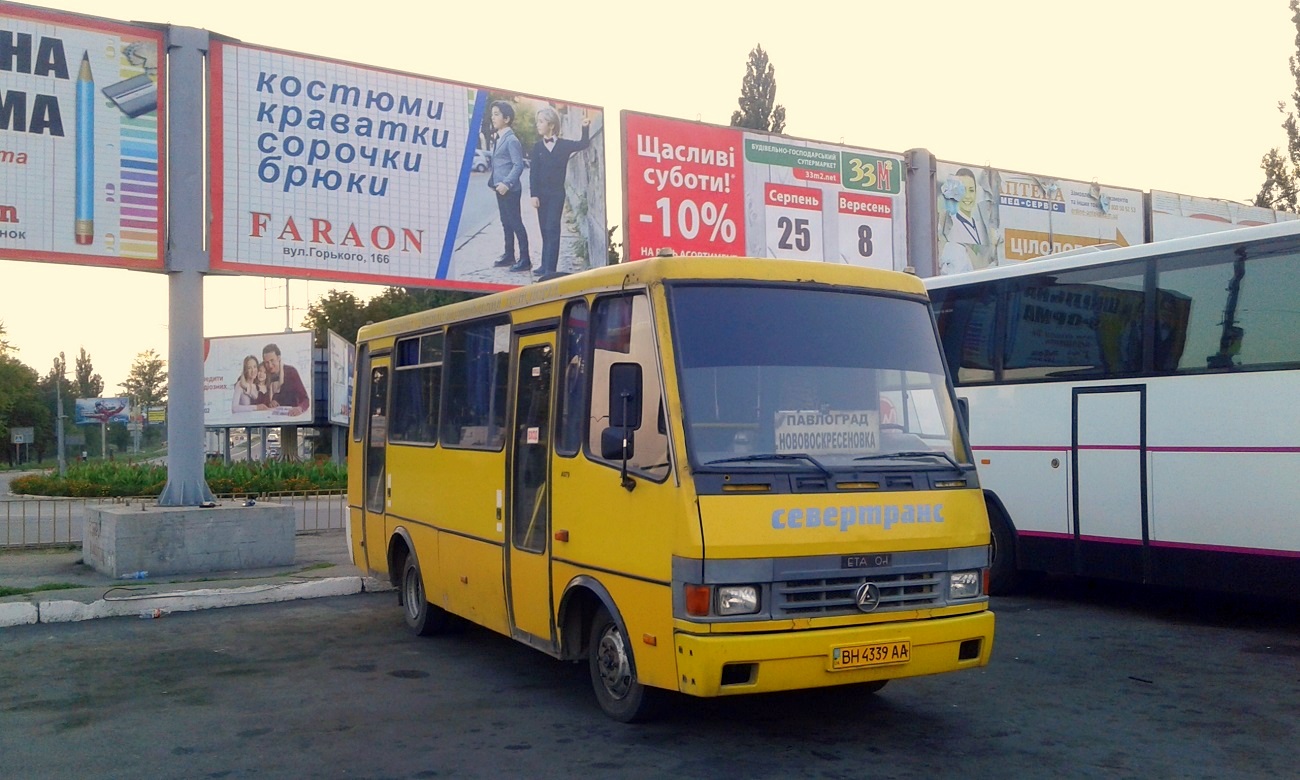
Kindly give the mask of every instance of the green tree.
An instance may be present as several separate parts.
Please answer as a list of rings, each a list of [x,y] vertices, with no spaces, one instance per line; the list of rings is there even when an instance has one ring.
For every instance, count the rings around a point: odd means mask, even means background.
[[[138,409],[162,404],[166,401],[167,383],[167,373],[164,360],[152,348],[138,354],[132,365],[127,378],[120,387],[131,397],[134,406]]]
[[[0,356],[7,354],[12,348],[7,339],[3,338],[6,333],[6,330],[2,321],[0,321]]]
[[[740,108],[732,114],[731,126],[765,131],[779,134],[783,132],[785,124],[785,106],[775,104],[776,88],[775,70],[761,44],[756,46],[750,53],[738,103]]]
[[[310,304],[301,326],[313,330],[315,347],[327,347],[327,331],[332,330],[349,341],[355,343],[357,331],[366,322],[363,302],[350,292],[337,290],[331,290]]]
[[[1300,127],[1297,123],[1296,109],[1300,111],[1300,59],[1294,55],[1289,58],[1289,69],[1295,84],[1291,97],[1295,110],[1288,110],[1284,102],[1278,102],[1278,109],[1285,117],[1282,126],[1286,134],[1287,141],[1285,154],[1278,148],[1271,149],[1262,158],[1260,166],[1266,177],[1254,201],[1254,205],[1295,213],[1297,209],[1297,192],[1300,188]],[[1291,20],[1296,29],[1295,46],[1300,53],[1300,0],[1290,0],[1289,7],[1292,14]]]
[[[331,330],[351,342],[356,343],[358,330],[368,322],[377,322],[478,297],[478,293],[417,288],[390,287],[364,304],[350,292],[332,290],[310,305],[301,325],[313,331],[316,346],[325,347],[327,342],[326,331]]]
[[[614,242],[614,236],[615,232],[619,226],[614,226],[607,229],[607,264],[611,265],[615,265],[621,262],[621,258],[622,242]]]
[[[101,376],[94,371],[91,357],[82,346],[76,360],[75,373],[75,398],[93,398],[102,397],[104,382]]]
[[[5,457],[9,464],[14,465],[14,449],[9,445],[12,427],[32,427],[39,431],[50,427],[49,412],[43,405],[38,387],[38,372],[8,354],[0,354],[0,440],[5,448]],[[48,446],[48,441],[39,443]]]

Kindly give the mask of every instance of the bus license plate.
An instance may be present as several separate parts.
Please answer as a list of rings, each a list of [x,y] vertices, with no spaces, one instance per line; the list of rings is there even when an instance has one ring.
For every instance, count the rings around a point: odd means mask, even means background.
[[[831,650],[831,670],[840,670],[910,662],[910,641],[895,641],[882,643],[836,647]]]

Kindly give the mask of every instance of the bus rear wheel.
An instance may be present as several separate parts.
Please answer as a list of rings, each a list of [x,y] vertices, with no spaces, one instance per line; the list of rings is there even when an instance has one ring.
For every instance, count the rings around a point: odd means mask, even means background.
[[[414,555],[409,555],[404,563],[401,584],[401,590],[405,621],[408,627],[417,635],[428,636],[441,632],[447,627],[449,616],[444,610],[431,604],[427,600],[419,567]]]
[[[588,648],[590,676],[597,701],[604,712],[613,719],[626,723],[645,721],[659,712],[665,693],[645,686],[637,678],[635,660],[624,629],[605,607],[600,607],[593,621]]]

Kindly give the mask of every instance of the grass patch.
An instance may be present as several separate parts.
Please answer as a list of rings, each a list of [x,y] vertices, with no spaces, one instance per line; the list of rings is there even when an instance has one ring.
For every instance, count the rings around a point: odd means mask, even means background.
[[[39,592],[60,590],[77,589],[85,586],[69,583],[48,583],[28,588],[21,588],[4,586],[0,586],[0,597],[5,597]]]

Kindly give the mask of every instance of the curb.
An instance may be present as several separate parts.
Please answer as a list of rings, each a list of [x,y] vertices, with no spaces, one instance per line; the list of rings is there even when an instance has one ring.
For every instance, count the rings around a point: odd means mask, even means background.
[[[98,600],[89,603],[67,600],[52,600],[35,603],[14,602],[0,604],[0,628],[23,625],[75,622],[106,617],[141,616],[161,617],[171,612],[185,612],[209,609],[395,590],[391,584],[371,577],[349,576],[227,588],[218,588],[150,594]]]

